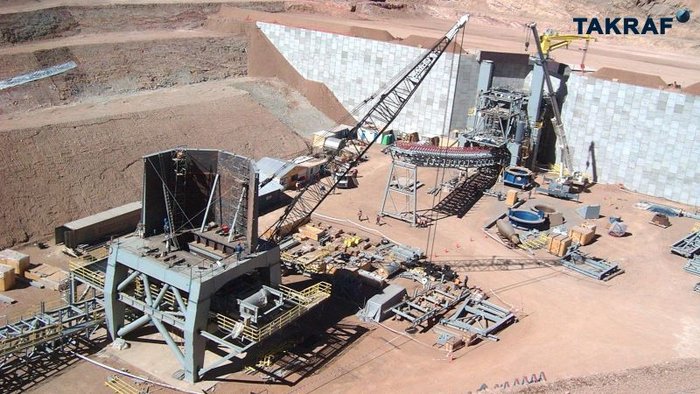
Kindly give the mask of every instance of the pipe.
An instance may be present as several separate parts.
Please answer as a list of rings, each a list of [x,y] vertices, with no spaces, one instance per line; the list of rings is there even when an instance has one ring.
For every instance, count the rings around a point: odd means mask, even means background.
[[[122,337],[130,333],[146,324],[150,319],[150,315],[144,315],[131,322],[117,331],[117,336]]]
[[[245,194],[245,189],[241,189],[241,193],[233,220],[232,224],[229,231],[229,235],[227,241],[229,244],[232,240],[232,238],[236,230],[235,226],[237,221],[243,198]]]
[[[139,271],[133,271],[128,277],[117,286],[117,290],[119,291],[123,291],[140,273]]]
[[[205,230],[204,229],[208,215],[216,188],[218,183],[219,178],[219,174],[217,173],[214,181],[208,201],[200,229],[200,233],[201,233]]]
[[[171,349],[183,368],[185,368],[185,363],[184,356],[179,348],[172,338],[167,330],[161,321],[156,318],[150,316],[151,320],[156,327],[167,344]]]
[[[506,220],[501,219],[496,222],[496,225],[499,233],[503,236],[508,239],[516,245],[520,243],[519,237],[512,225]]]
[[[148,383],[169,389],[190,394],[201,394],[201,392],[191,391],[186,390],[173,386],[138,376],[115,368],[109,366],[98,362],[80,354],[73,351],[70,351],[77,357],[92,364],[115,373]]]

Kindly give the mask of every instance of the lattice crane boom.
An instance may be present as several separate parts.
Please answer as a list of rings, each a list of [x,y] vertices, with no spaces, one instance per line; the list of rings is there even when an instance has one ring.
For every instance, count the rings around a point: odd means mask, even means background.
[[[386,89],[379,94],[369,97],[365,102],[375,102],[369,111],[351,130],[351,136],[357,136],[360,129],[368,129],[377,130],[375,136],[361,151],[358,156],[335,177],[331,176],[332,181],[328,185],[321,181],[307,185],[298,193],[277,221],[263,234],[263,238],[277,242],[303,224],[320,205],[334,190],[340,181],[345,178],[353,167],[357,166],[364,155],[396,118],[449,45],[469,20],[468,14],[461,17],[457,23],[427,51],[418,58],[408,70],[396,76]],[[329,157],[327,164],[335,158]]]
[[[560,152],[561,161],[563,165],[562,171],[565,169],[573,173],[573,165],[570,151],[561,117],[560,110],[556,96],[556,92],[554,91],[547,63],[548,60],[544,53],[537,29],[536,23],[528,23],[527,27],[531,29],[535,41],[540,63],[542,67],[545,76],[545,80],[552,109],[554,115],[553,126]]]

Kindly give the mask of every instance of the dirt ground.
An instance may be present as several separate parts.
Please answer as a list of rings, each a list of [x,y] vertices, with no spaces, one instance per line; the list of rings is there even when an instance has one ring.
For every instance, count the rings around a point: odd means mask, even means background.
[[[601,204],[602,217],[595,222],[600,230],[609,216],[622,216],[632,236],[618,239],[603,233],[592,245],[581,248],[585,252],[619,263],[626,272],[607,283],[585,278],[561,267],[505,271],[482,270],[466,272],[471,282],[519,313],[520,321],[502,332],[498,343],[487,341],[456,355],[456,360],[448,362],[441,353],[410,340],[397,349],[386,345],[387,354],[373,359],[370,355],[381,352],[376,345],[364,347],[367,357],[358,349],[356,355],[363,363],[339,360],[335,368],[352,372],[339,376],[310,378],[300,391],[341,392],[360,384],[375,392],[395,391],[420,392],[428,388],[437,392],[460,392],[477,390],[483,383],[489,387],[527,375],[544,372],[549,381],[609,372],[616,372],[679,359],[700,357],[700,306],[697,293],[690,291],[698,278],[683,271],[684,258],[670,254],[669,246],[689,232],[696,221],[686,218],[673,218],[671,228],[663,229],[649,224],[651,213],[634,208],[636,202],[653,198],[624,191],[613,185],[597,185],[581,199],[584,204]],[[482,232],[481,227],[506,209],[504,203],[484,196],[464,219],[450,218],[439,221],[432,229],[412,229],[406,223],[385,218],[386,225],[374,225],[374,213],[378,211],[388,172],[389,158],[376,150],[370,154],[370,165],[360,167],[360,187],[331,196],[319,210],[318,219],[338,218],[340,224],[357,223],[356,210],[361,209],[373,220],[360,224],[371,233],[381,232],[389,238],[430,251],[437,261],[455,261],[494,257],[527,257],[521,253],[508,250]],[[542,195],[535,195],[527,204],[544,203],[557,207],[571,220],[575,220],[573,212],[580,204],[558,200]],[[427,186],[419,190],[419,205],[429,205],[433,198],[425,193],[435,182],[435,172],[420,169],[419,177]],[[416,335],[419,341],[432,346],[436,336],[433,332]],[[691,368],[679,372],[688,382],[697,382]],[[672,392],[675,387],[672,379],[655,392]],[[437,231],[434,246],[428,243],[428,231]],[[394,379],[396,365],[401,365],[402,379]],[[383,339],[391,339],[392,332],[383,332]]]
[[[348,1],[235,1],[15,0],[0,4],[0,80],[72,59],[80,65],[75,71],[0,92],[0,150],[6,162],[0,171],[0,247],[49,238],[56,225],[140,198],[141,155],[180,145],[223,149],[256,158],[267,155],[286,157],[306,151],[307,143],[301,136],[326,127],[345,116],[327,87],[301,78],[259,35],[251,35],[250,23],[259,20],[417,45],[443,34],[466,9],[473,13],[462,46],[468,50],[522,51],[525,34],[522,23],[535,19],[544,28],[567,29],[571,15],[628,11],[630,2],[605,3],[589,0],[580,5],[523,1],[389,1],[401,5],[391,9],[361,1],[353,13]],[[633,235],[624,238],[600,237],[584,251],[620,263],[626,273],[602,284],[559,267],[504,271],[459,269],[471,282],[517,313],[520,321],[500,334],[500,342],[484,342],[455,354],[453,359],[432,346],[437,336],[431,331],[407,337],[400,322],[364,326],[352,315],[354,307],[313,316],[327,332],[354,332],[337,353],[292,385],[264,383],[260,377],[236,373],[217,383],[213,392],[345,392],[359,388],[369,392],[469,392],[543,372],[550,384],[536,384],[525,392],[699,392],[697,369],[700,356],[700,297],[690,290],[697,279],[681,270],[685,259],[669,254],[668,247],[687,233],[695,222],[686,218],[672,218],[672,226],[665,230],[648,224],[651,214],[633,207],[638,200],[655,200],[622,190],[616,185],[596,185],[582,203],[601,203],[603,217],[596,222],[602,229],[608,215],[622,216]],[[372,216],[379,208],[390,159],[374,148],[369,162],[360,167],[360,189],[342,191],[326,200],[315,219],[422,248],[436,261],[455,261],[491,257],[527,257],[485,236],[480,226],[506,209],[502,202],[483,197],[463,219],[447,218],[424,230],[387,218],[381,226],[355,220],[357,208]],[[700,80],[697,21],[685,25],[675,24],[671,36],[602,39],[592,44],[585,63],[592,68],[611,67],[658,75],[666,81],[689,85]],[[88,388],[92,392],[112,392],[102,383],[110,373],[80,361],[45,382],[29,387],[36,392],[68,392]],[[0,307],[0,315],[18,312],[39,301],[58,298],[55,292],[27,287],[7,292],[19,303]],[[424,192],[435,184],[436,171],[421,170],[420,207],[430,207],[433,199]],[[65,265],[65,258],[54,248],[48,253],[26,245],[34,261]],[[140,375],[148,374],[105,352],[90,357]],[[555,59],[577,65],[582,54],[577,45],[556,52]],[[662,15],[674,4],[664,1],[629,11]],[[576,204],[538,196],[527,204],[545,201],[573,215]],[[271,215],[261,218],[261,229],[276,219]],[[171,357],[164,345],[161,357]]]

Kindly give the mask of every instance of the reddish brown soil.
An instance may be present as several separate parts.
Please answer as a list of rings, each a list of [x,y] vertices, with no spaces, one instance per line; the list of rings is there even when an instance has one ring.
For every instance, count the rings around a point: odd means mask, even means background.
[[[215,147],[251,157],[286,154],[302,151],[306,146],[300,137],[242,91],[228,87],[223,83],[175,90],[172,94],[155,93],[151,95],[115,97],[106,102],[78,105],[59,110],[47,110],[28,118],[17,116],[4,120],[0,148],[7,161],[0,171],[0,178],[5,180],[0,198],[0,221],[4,224],[0,230],[0,245],[7,246],[52,234],[53,228],[65,222],[139,199],[142,167],[140,158],[146,154],[180,145],[207,148]],[[31,125],[43,120],[46,125],[23,127],[19,125]]]
[[[591,74],[593,76],[597,78],[620,82],[623,83],[648,87],[656,89],[662,88],[666,88],[667,83],[657,75],[653,75],[615,69],[604,67]]]
[[[231,1],[224,5],[192,0],[185,5],[110,6],[126,0],[99,0],[75,11],[86,1],[35,0],[3,4],[0,14],[59,6],[69,7],[38,20],[46,25],[21,37],[9,37],[0,51],[3,73],[28,72],[66,53],[83,53],[84,92],[62,101],[60,92],[71,92],[65,79],[35,83],[26,94],[4,102],[13,110],[0,115],[0,150],[6,163],[0,171],[0,246],[46,236],[60,223],[139,198],[141,155],[179,145],[224,149],[253,157],[268,155],[282,156],[305,149],[305,142],[280,120],[271,103],[261,105],[252,86],[242,93],[230,79],[188,84],[238,74],[241,53],[227,50],[226,42],[238,42],[248,29],[239,22],[260,20],[386,40],[399,36],[415,46],[442,35],[468,6],[473,16],[465,34],[464,48],[522,52],[524,21],[537,20],[542,27],[568,27],[572,13],[591,15],[609,6],[591,0],[581,4],[526,1],[482,2],[405,1],[407,6],[392,10],[366,5],[351,13],[348,2],[308,1],[292,3],[289,13],[262,13],[254,10],[281,11],[289,3]],[[672,364],[545,386],[544,391],[597,392],[668,392],[697,390],[697,360],[700,356],[698,295],[690,291],[697,279],[681,270],[685,259],[669,254],[668,246],[687,233],[695,222],[686,218],[671,218],[673,225],[666,230],[648,224],[650,213],[633,208],[634,203],[648,197],[625,192],[614,186],[597,186],[583,197],[584,203],[601,203],[604,215],[622,215],[633,235],[617,239],[603,234],[585,251],[620,263],[627,272],[607,283],[595,282],[558,267],[505,271],[458,269],[497,301],[517,311],[520,321],[500,334],[501,342],[484,342],[457,353],[451,362],[443,351],[434,349],[435,332],[420,333],[409,339],[401,333],[404,323],[389,321],[386,328],[374,326],[359,340],[295,386],[264,384],[260,378],[237,374],[218,384],[216,392],[346,392],[360,388],[369,392],[467,392],[542,371],[553,381],[665,363]],[[523,257],[484,235],[480,226],[505,209],[503,203],[484,197],[462,220],[447,218],[430,229],[416,229],[391,219],[381,226],[353,223],[358,208],[371,215],[378,210],[389,167],[389,159],[374,148],[369,163],[360,167],[360,189],[343,191],[327,199],[316,218],[371,232],[428,250],[433,259],[444,261],[496,256]],[[590,67],[624,68],[689,85],[699,80],[700,62],[694,49],[697,23],[674,27],[679,34],[652,41],[646,37],[605,39],[593,44],[586,62]],[[246,49],[249,75],[277,76],[307,95],[325,114],[335,119],[346,116],[326,88],[302,80],[258,34]],[[106,372],[80,362],[59,376],[35,388],[38,392],[102,392]],[[57,297],[48,290],[16,289],[9,294],[21,302],[2,311],[17,311],[37,301]],[[577,205],[537,195],[536,201],[558,206],[573,219]],[[556,52],[555,59],[577,64],[582,53],[574,47]],[[421,170],[419,175],[429,188],[435,184],[435,171]],[[13,16],[0,26],[25,26],[29,20]],[[430,207],[432,200],[420,189],[420,207]],[[189,55],[180,38],[202,50]],[[104,360],[111,365],[133,369],[112,358]],[[347,316],[341,323],[358,326],[356,318]],[[159,59],[145,63],[141,50]],[[437,233],[435,245],[428,243],[429,230]],[[116,57],[93,45],[120,51]],[[190,63],[202,69],[188,77]],[[262,217],[261,229],[277,217]],[[196,29],[177,32],[167,38],[168,29]],[[141,78],[153,69],[155,79]],[[610,5],[625,11],[627,3]],[[639,12],[654,11],[644,3]],[[603,229],[606,218],[600,218],[597,227]]]

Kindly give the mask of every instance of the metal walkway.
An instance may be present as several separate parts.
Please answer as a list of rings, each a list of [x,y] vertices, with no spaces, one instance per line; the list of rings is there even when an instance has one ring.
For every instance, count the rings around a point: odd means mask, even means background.
[[[485,190],[492,188],[498,177],[499,172],[497,167],[485,167],[480,169],[478,173],[465,181],[454,189],[432,209],[434,212],[449,216],[456,216],[461,219],[476,203],[483,195]]]
[[[76,335],[84,335],[89,337],[92,333],[104,320],[104,309],[100,298],[92,298],[72,305],[61,304],[51,308],[45,303],[41,303],[39,310],[27,316],[11,322],[0,328],[0,369],[15,361],[21,360],[37,352],[51,352],[62,347],[67,339]]]

